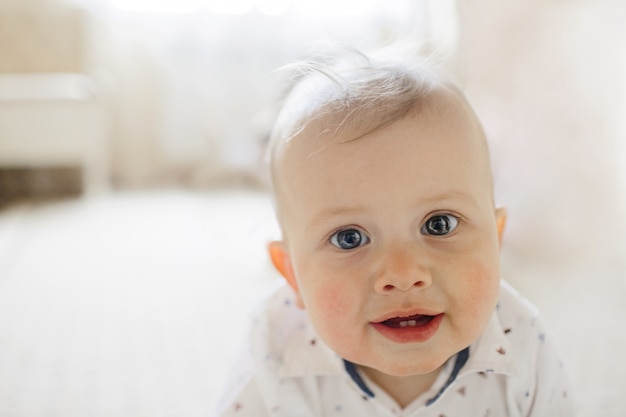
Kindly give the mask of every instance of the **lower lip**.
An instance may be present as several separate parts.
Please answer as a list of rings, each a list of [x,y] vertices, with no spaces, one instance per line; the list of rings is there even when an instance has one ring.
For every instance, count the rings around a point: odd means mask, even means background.
[[[433,317],[434,318],[427,323],[421,326],[392,328],[381,323],[371,323],[372,327],[385,337],[390,340],[397,343],[422,343],[427,341],[433,337],[439,328],[444,316],[443,313]]]

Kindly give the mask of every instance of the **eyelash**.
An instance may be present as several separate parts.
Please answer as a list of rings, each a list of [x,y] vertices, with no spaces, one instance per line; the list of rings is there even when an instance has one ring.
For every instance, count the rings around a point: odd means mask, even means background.
[[[369,243],[371,239],[363,231],[356,227],[345,227],[338,230],[331,234],[329,241],[332,245],[342,250],[348,251],[356,249],[360,247]],[[358,241],[354,247],[342,247],[339,238],[342,233],[350,232],[352,231],[359,233]]]
[[[449,213],[436,213],[428,217],[420,229],[421,234],[436,237],[440,237],[447,236],[454,232],[458,227],[461,222],[461,218],[459,216]],[[437,218],[447,218],[448,226],[452,223],[451,230],[443,234],[429,233],[427,229],[429,222]],[[450,219],[453,222],[449,222]]]
[[[437,213],[439,214],[434,214],[428,217],[420,229],[421,234],[429,236],[438,237],[447,236],[455,231],[461,222],[461,218],[459,216],[449,213]],[[356,249],[371,242],[369,236],[357,227],[347,226],[349,227],[344,227],[332,233],[328,239],[331,244],[336,247],[343,250],[348,251]],[[446,226],[452,229],[443,234],[429,233],[427,229],[429,222],[437,218],[446,218],[447,223]],[[352,247],[342,247],[342,242],[339,241],[341,234],[347,232],[351,232],[353,231],[359,233],[360,236],[357,243]],[[449,226],[451,222],[453,226]]]

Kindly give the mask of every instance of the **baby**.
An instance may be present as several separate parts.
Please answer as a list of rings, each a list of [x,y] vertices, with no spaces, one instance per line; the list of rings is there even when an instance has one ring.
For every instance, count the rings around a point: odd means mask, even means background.
[[[535,309],[499,278],[499,250],[506,219],[505,210],[495,207],[488,149],[481,124],[461,91],[423,63],[412,65],[382,61],[354,52],[332,62],[309,62],[295,66],[301,75],[291,90],[278,117],[270,143],[270,168],[277,215],[284,239],[268,245],[272,262],[287,282],[265,299],[255,316],[248,348],[217,411],[220,416],[492,416],[572,416],[573,409],[561,361]]]

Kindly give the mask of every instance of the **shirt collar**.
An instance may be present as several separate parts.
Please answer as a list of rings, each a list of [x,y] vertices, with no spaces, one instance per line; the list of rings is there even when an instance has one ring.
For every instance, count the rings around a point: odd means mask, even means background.
[[[519,371],[513,352],[511,345],[507,336],[508,331],[502,328],[496,311],[492,316],[481,336],[470,347],[470,354],[467,362],[460,375],[473,372],[494,373],[509,375],[517,375]]]
[[[303,316],[297,320],[298,331],[292,333],[292,337],[288,340],[285,346],[282,365],[277,369],[279,377],[290,378],[294,378],[315,375],[338,375],[344,373],[343,360],[321,340],[302,311],[297,312]]]

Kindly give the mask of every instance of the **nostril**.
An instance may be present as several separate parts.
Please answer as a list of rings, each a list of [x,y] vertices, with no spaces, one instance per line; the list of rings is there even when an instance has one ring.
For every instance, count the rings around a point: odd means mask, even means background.
[[[383,291],[388,292],[393,290],[397,287],[391,284],[387,284],[382,287]],[[417,281],[411,286],[414,287],[420,288],[424,286],[425,286],[425,282],[420,280],[421,281]]]
[[[382,277],[375,283],[375,290],[381,294],[391,294],[396,291],[405,292],[413,289],[424,290],[430,286],[431,282],[430,278],[412,277],[407,279],[394,279],[386,277]]]

